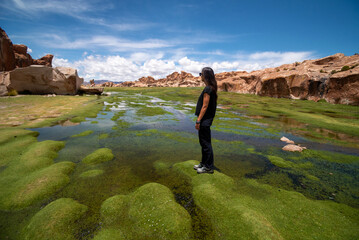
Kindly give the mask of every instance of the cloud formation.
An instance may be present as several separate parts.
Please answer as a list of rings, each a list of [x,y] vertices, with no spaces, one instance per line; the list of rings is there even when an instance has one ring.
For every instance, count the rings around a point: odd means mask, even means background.
[[[145,76],[151,76],[157,79],[165,77],[173,72],[185,71],[191,73],[196,76],[200,72],[203,67],[208,66],[213,68],[216,73],[231,71],[251,71],[271,67],[275,67],[280,65],[297,61],[302,61],[306,59],[310,59],[314,56],[312,52],[260,52],[238,56],[236,60],[232,61],[216,61],[208,62],[196,61],[187,57],[163,59],[163,54],[152,55],[142,52],[137,52],[127,58],[116,55],[112,56],[90,55],[84,55],[83,59],[73,62],[71,62],[66,59],[55,57],[53,61],[53,66],[67,66],[79,69],[79,74],[87,80],[94,79],[98,79],[116,81],[133,81]]]

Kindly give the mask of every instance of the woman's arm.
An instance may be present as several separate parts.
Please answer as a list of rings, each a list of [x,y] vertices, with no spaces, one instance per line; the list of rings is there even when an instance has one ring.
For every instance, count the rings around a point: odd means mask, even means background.
[[[197,119],[197,123],[201,121],[204,115],[205,114],[209,104],[210,99],[210,95],[208,93],[204,93],[203,104],[199,115]],[[198,124],[196,123],[195,127],[198,131],[200,127],[200,124],[198,123]]]

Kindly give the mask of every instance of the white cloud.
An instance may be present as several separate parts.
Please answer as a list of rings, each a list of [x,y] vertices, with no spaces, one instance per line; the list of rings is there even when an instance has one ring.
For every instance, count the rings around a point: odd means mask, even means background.
[[[32,49],[28,48],[27,49],[27,53],[32,53]]]
[[[72,65],[67,59],[59,58],[55,56],[54,57],[52,63],[53,67],[73,67],[73,63]]]
[[[255,70],[262,69],[268,67],[274,67],[284,64],[311,58],[312,52],[260,52],[247,55],[243,54],[233,61],[218,61],[212,62],[196,61],[189,58],[187,56],[175,59],[173,58],[163,59],[163,53],[153,54],[142,52],[137,52],[132,54],[127,58],[118,55],[112,56],[88,55],[79,61],[71,62],[66,59],[54,57],[53,66],[70,66],[79,70],[79,75],[83,77],[87,80],[92,79],[99,79],[115,81],[133,81],[145,76],[151,76],[157,79],[165,77],[173,72],[185,71],[191,73],[196,77],[203,67],[207,66],[212,67],[215,73],[244,70],[249,72]]]

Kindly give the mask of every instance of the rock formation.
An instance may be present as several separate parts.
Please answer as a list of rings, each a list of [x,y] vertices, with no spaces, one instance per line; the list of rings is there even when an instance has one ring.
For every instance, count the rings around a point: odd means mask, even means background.
[[[0,29],[0,71],[8,71],[14,69],[16,66],[14,51],[12,42],[11,41],[4,30],[1,27]]]
[[[69,94],[73,95],[77,93],[83,83],[83,79],[78,76],[76,69],[69,68],[59,67],[54,68],[41,65],[32,65],[32,66],[21,68],[17,68],[11,71],[0,74],[0,76],[3,75],[3,85],[7,85],[7,89],[15,89],[18,93],[37,94]],[[1,76],[0,78],[0,86],[1,84]]]
[[[324,98],[327,102],[344,104],[359,105],[359,55],[347,56],[341,53],[316,60],[307,60],[300,63],[286,64],[279,67],[260,70],[249,73],[244,72],[221,73],[216,75],[219,88],[224,91],[230,91],[255,94],[263,96],[291,98],[296,99],[305,99],[317,101]]]
[[[76,94],[79,90],[84,80],[78,76],[76,69],[62,67],[52,68],[52,63],[53,55],[49,54],[39,59],[33,59],[27,52],[27,46],[22,44],[12,44],[5,31],[0,28],[0,96],[7,95],[10,90],[15,90],[19,93],[44,94]]]
[[[199,77],[195,77],[191,74],[183,71],[181,73],[175,72],[169,75],[165,78],[160,79],[156,80],[152,77],[150,76],[141,78],[137,81],[132,82],[132,81],[123,82],[120,86],[127,87],[192,87],[205,86]]]
[[[304,99],[317,101],[324,98],[327,102],[334,103],[355,105],[359,105],[359,55],[347,56],[338,52],[338,54],[315,60],[306,60],[300,63],[287,64],[274,68],[270,68],[249,72],[242,71],[232,72],[225,72],[216,74],[219,90],[243,93],[256,94],[261,96],[265,96],[298,99]],[[199,77],[193,77],[191,74],[183,72],[179,73],[176,72],[169,75],[165,78],[156,80],[151,77],[144,77],[134,82],[124,82],[120,86],[133,87],[189,87],[204,86]]]

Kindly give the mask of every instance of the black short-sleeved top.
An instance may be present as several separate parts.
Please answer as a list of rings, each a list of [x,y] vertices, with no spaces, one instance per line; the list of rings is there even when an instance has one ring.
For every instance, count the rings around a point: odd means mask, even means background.
[[[217,104],[216,99],[216,93],[212,89],[210,86],[206,86],[199,97],[197,102],[195,115],[198,117],[202,108],[203,104],[204,93],[205,93],[209,94],[210,98],[208,107],[201,121],[201,125],[208,123],[209,125],[209,127],[212,123],[213,119],[215,116]]]

